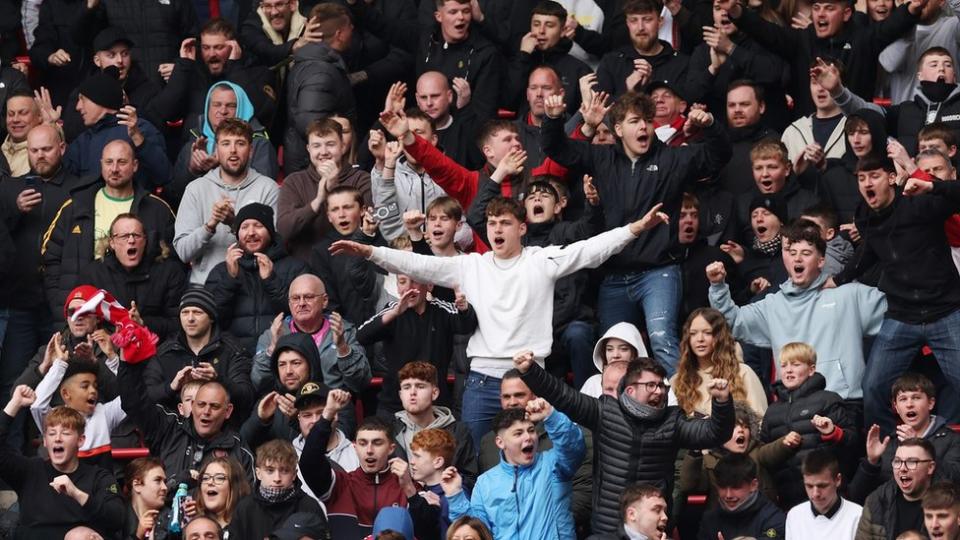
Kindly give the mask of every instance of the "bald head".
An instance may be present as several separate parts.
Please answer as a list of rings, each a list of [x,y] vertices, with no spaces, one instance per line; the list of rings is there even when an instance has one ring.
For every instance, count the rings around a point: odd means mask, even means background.
[[[63,141],[59,130],[49,124],[41,124],[31,129],[27,136],[27,144],[28,158],[32,173],[48,179],[56,174],[61,165],[66,146]]]
[[[104,540],[102,536],[94,530],[85,526],[79,526],[72,529],[64,536],[64,540]]]
[[[300,330],[312,333],[320,329],[324,321],[324,311],[328,304],[328,298],[323,281],[318,277],[312,274],[303,274],[294,279],[289,288],[288,297],[288,307],[294,321]]]
[[[416,87],[416,98],[418,108],[436,121],[438,125],[443,125],[449,117],[453,96],[448,80],[444,74],[436,71],[424,72],[418,79]]]
[[[122,139],[116,139],[105,145],[102,154],[102,159],[105,159],[108,154],[117,157],[125,157],[129,159],[135,159],[135,152],[133,147],[130,142]]]

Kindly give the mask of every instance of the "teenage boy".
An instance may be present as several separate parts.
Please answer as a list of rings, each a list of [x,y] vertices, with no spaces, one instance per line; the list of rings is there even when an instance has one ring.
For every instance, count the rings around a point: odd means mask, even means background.
[[[863,504],[863,510],[857,529],[857,538],[894,538],[901,533],[910,529],[924,532],[924,518],[921,500],[931,484],[936,467],[935,451],[929,441],[917,438],[911,438],[903,441],[897,449],[892,465],[894,479],[885,483],[868,496]]]
[[[539,398],[528,402],[526,409],[507,409],[497,414],[493,422],[497,445],[502,451],[500,465],[481,475],[469,499],[463,488],[461,475],[453,467],[444,472],[442,486],[449,503],[450,518],[456,519],[464,515],[471,515],[481,520],[496,538],[534,538],[555,540],[575,538],[576,534],[570,509],[570,483],[585,454],[585,445],[581,430],[564,414],[555,410],[544,400]],[[537,453],[538,438],[534,424],[544,421],[547,432],[555,444],[553,449]]]
[[[938,476],[951,481],[960,482],[960,434],[955,433],[948,425],[949,419],[941,415],[933,415],[932,411],[936,404],[935,386],[926,376],[917,373],[909,372],[899,377],[892,386],[892,405],[899,419],[895,436],[880,437],[880,428],[873,424],[867,432],[866,453],[849,488],[850,497],[854,500],[862,500],[879,485],[891,477],[890,466],[898,446],[907,439],[918,438],[928,441],[932,445],[938,465]]]
[[[697,537],[698,540],[714,540],[720,538],[736,538],[741,536],[759,538],[783,538],[785,531],[785,515],[776,505],[760,492],[756,462],[746,454],[731,453],[720,459],[714,471],[714,478],[719,494],[719,504],[705,513],[702,519]]]
[[[809,221],[816,225],[820,232],[821,236],[826,243],[825,264],[822,273],[832,276],[841,271],[854,255],[854,248],[850,241],[839,234],[839,223],[837,213],[827,205],[822,204],[804,209],[800,219]],[[806,225],[798,221],[793,225],[800,226]]]
[[[666,534],[668,522],[667,510],[668,506],[659,488],[650,484],[636,483],[625,488],[620,497],[621,528],[615,534],[597,535],[591,536],[588,540],[631,540],[635,539],[662,540],[668,538]]]
[[[400,459],[390,457],[396,449],[392,426],[376,416],[368,417],[358,426],[354,446],[360,459],[360,468],[348,473],[334,466],[326,454],[333,422],[338,412],[351,401],[350,393],[340,390],[331,390],[320,418],[310,430],[300,456],[300,469],[306,483],[325,505],[330,519],[330,528],[334,538],[357,538],[370,534],[376,515],[382,508],[392,506],[407,507],[407,499],[417,492],[408,473],[407,464]]]
[[[593,486],[593,512],[591,528],[594,533],[611,533],[619,527],[620,519],[616,501],[626,484],[636,481],[648,482],[661,487],[663,494],[672,493],[675,460],[679,448],[701,449],[719,447],[730,437],[734,426],[734,409],[727,380],[714,378],[708,388],[712,398],[712,415],[709,419],[687,418],[678,407],[667,405],[666,371],[660,364],[649,358],[639,358],[630,364],[620,383],[617,396],[602,395],[599,399],[589,397],[577,391],[559,379],[550,376],[534,362],[532,351],[523,351],[514,356],[514,363],[523,380],[535,394],[555,403],[560,410],[567,411],[576,423],[593,431],[595,452],[595,476]]]
[[[291,441],[299,459],[310,431],[320,418],[324,408],[329,404],[332,410],[336,410],[332,424],[332,430],[327,443],[326,455],[329,459],[346,472],[352,472],[360,466],[356,450],[352,442],[337,425],[339,421],[339,413],[342,409],[337,405],[336,396],[331,394],[328,388],[321,383],[313,382],[308,382],[301,389],[294,404],[297,412],[296,419],[299,430],[297,436]],[[309,487],[303,477],[302,471],[298,463],[297,473],[301,489],[319,502],[319,498]]]
[[[845,499],[839,493],[842,480],[840,465],[833,452],[827,449],[817,449],[806,454],[803,459],[802,467],[803,485],[809,501],[799,503],[788,511],[786,519],[786,540],[800,540],[804,538],[854,538],[862,510],[860,505]]]
[[[960,536],[960,491],[954,483],[943,482],[932,485],[923,496],[922,505],[924,516],[924,525],[930,537],[939,540],[958,540]]]
[[[17,492],[20,509],[20,522],[16,536],[25,540],[61,538],[76,525],[93,526],[103,537],[112,537],[120,533],[127,510],[122,499],[118,494],[116,481],[111,473],[104,469],[81,462],[77,453],[84,442],[85,421],[81,413],[66,407],[56,407],[46,416],[42,430],[43,444],[49,455],[48,461],[38,457],[26,458],[5,443],[0,443],[0,478]],[[35,393],[27,386],[21,385],[15,388],[0,417],[0,441],[6,441],[10,424],[21,409],[30,406],[36,399]]]
[[[242,538],[259,539],[267,537],[270,533],[282,525],[289,516],[298,512],[321,513],[320,505],[311,497],[305,494],[296,483],[298,458],[297,453],[289,441],[276,439],[262,445],[257,449],[255,472],[257,480],[252,493],[240,499],[236,506],[230,526],[231,534]]]
[[[499,411],[498,391],[500,379],[511,366],[513,351],[532,347],[539,363],[551,352],[553,297],[556,280],[583,268],[596,267],[625,247],[640,234],[668,220],[660,210],[661,204],[654,206],[639,220],[589,239],[562,247],[522,247],[522,237],[526,232],[525,209],[514,199],[497,198],[487,206],[487,235],[492,245],[492,252],[458,257],[433,257],[341,240],[330,246],[331,253],[360,256],[389,271],[408,275],[419,281],[449,287],[458,287],[477,311],[478,326],[467,347],[467,356],[471,358],[471,372],[466,381],[463,403],[463,421],[469,425],[474,440],[480,440],[488,428],[490,419]],[[538,306],[537,310],[530,310],[530,306]]]
[[[812,114],[797,119],[784,130],[781,140],[788,151],[790,161],[799,176],[809,169],[822,169],[828,159],[837,159],[842,157],[846,150],[844,139],[846,118],[828,91],[822,87],[816,77],[810,77],[809,90],[815,110]]]
[[[838,393],[844,400],[859,400],[863,395],[861,384],[864,368],[863,337],[877,335],[886,306],[884,295],[875,288],[856,283],[834,288],[823,288],[828,277],[822,273],[826,245],[817,231],[798,229],[783,256],[785,266],[790,279],[781,286],[779,291],[751,304],[739,307],[732,300],[729,287],[723,282],[727,271],[722,263],[714,262],[707,266],[706,273],[711,285],[709,294],[711,306],[723,313],[735,338],[759,347],[772,348],[777,354],[788,342],[805,342],[821,354],[818,368],[826,380],[826,389]]]
[[[416,434],[425,429],[436,428],[443,429],[451,433],[457,442],[455,457],[450,462],[460,473],[467,488],[471,489],[477,477],[477,452],[468,427],[455,419],[449,408],[433,405],[439,394],[437,379],[438,371],[433,365],[425,362],[410,362],[402,367],[397,374],[399,385],[399,394],[403,409],[395,414],[394,431],[398,448],[398,455],[408,461],[412,451],[412,440]]]
[[[410,443],[409,466],[412,479],[423,487],[422,491],[409,500],[411,516],[426,516],[428,519],[414,519],[417,537],[421,539],[432,538],[445,539],[451,520],[449,514],[449,504],[441,485],[443,473],[449,467],[454,465],[454,456],[458,442],[451,433],[445,429],[429,428],[417,432]],[[435,519],[429,519],[435,513]]]
[[[943,223],[960,209],[960,182],[933,182],[931,176],[907,162],[907,173],[912,175],[901,190],[896,187],[896,171],[888,158],[864,158],[857,164],[858,187],[867,208],[855,223],[863,244],[858,257],[832,280],[837,284],[848,283],[872,268],[880,272],[879,289],[885,293],[889,303],[871,357],[884,360],[869,363],[863,377],[866,424],[878,423],[886,434],[893,431],[893,416],[889,409],[890,397],[888,390],[896,378],[907,370],[920,347],[926,345],[931,348],[951,389],[944,392],[940,401],[940,413],[947,418],[960,418],[960,334],[954,331],[960,324],[960,277],[954,264]]]
[[[674,148],[659,143],[654,132],[655,106],[648,96],[631,92],[620,98],[609,112],[621,145],[594,145],[568,139],[563,130],[563,97],[558,95],[547,98],[545,120],[541,129],[544,152],[562,166],[578,169],[592,175],[598,191],[603,194],[605,228],[612,229],[630,222],[648,212],[656,203],[661,203],[665,214],[676,220],[679,213],[684,187],[696,180],[716,173],[731,156],[730,146],[711,114],[701,110],[691,111],[683,128],[689,132],[703,130],[704,143]],[[605,266],[606,276],[600,287],[598,306],[601,333],[617,322],[625,321],[636,324],[642,307],[654,356],[672,375],[679,357],[677,318],[682,294],[678,286],[682,273],[673,253],[676,246],[676,233],[665,227],[647,232]]]

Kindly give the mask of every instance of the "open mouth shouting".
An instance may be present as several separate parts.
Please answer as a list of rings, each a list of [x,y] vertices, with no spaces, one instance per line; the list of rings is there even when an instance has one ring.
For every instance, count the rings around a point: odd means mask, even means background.
[[[525,460],[532,461],[535,453],[535,446],[532,442],[525,445],[521,448],[521,453]]]
[[[63,462],[66,457],[66,448],[62,445],[55,445],[50,448],[48,452],[50,456],[52,461],[57,462]]]

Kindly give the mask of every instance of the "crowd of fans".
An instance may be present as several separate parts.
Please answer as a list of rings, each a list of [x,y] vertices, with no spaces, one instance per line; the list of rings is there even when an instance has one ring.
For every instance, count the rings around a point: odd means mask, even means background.
[[[960,50],[960,0],[260,0],[0,0],[0,406],[0,538],[45,539],[626,540],[780,538],[960,540],[960,377],[960,95],[955,66]]]

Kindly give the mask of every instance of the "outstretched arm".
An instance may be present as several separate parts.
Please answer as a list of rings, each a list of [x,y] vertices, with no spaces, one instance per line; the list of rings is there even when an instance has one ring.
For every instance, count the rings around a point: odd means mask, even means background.
[[[514,365],[522,374],[522,379],[530,388],[534,394],[545,399],[557,409],[563,412],[578,424],[593,430],[599,426],[600,412],[600,406],[598,400],[581,393],[564,382],[548,374],[538,365],[533,360],[533,352],[522,352],[515,356]]]
[[[439,257],[423,255],[382,247],[377,247],[346,240],[341,240],[333,243],[329,248],[332,255],[352,255],[365,258],[384,269],[390,272],[405,274],[425,283],[430,283],[451,288],[460,284],[460,271],[463,257]]]

